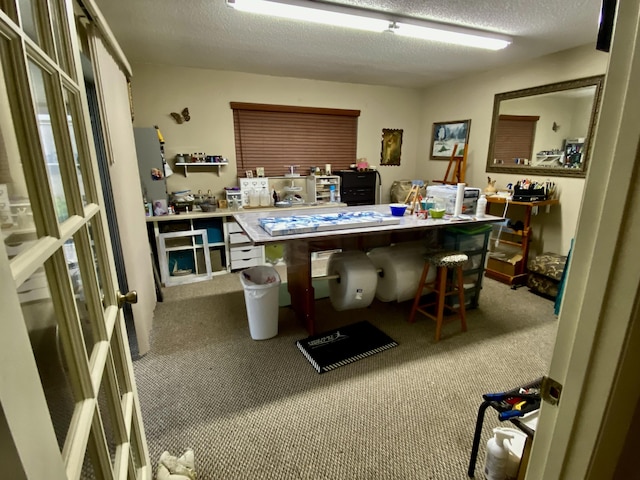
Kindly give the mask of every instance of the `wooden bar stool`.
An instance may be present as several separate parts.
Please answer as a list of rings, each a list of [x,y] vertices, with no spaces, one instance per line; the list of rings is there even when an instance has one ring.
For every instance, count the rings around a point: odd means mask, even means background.
[[[410,324],[415,321],[415,313],[419,312],[436,321],[435,342],[440,339],[445,307],[450,310],[458,313],[461,321],[461,329],[464,333],[467,329],[465,314],[465,305],[462,267],[468,260],[468,256],[462,252],[454,251],[430,253],[425,258],[425,262],[409,319]],[[421,295],[425,287],[431,287],[436,295],[435,302],[420,305]],[[458,294],[459,304],[458,308],[446,305],[446,296]],[[434,282],[425,282],[431,265],[438,268]],[[449,268],[455,269],[454,279],[450,282],[446,281]],[[429,313],[426,308],[436,305],[436,315]]]

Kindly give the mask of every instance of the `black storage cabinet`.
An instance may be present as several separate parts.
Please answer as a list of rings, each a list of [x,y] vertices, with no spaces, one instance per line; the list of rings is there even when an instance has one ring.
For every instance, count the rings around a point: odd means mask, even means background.
[[[373,171],[360,172],[352,170],[342,170],[344,171],[333,172],[341,177],[341,201],[350,206],[365,205],[373,205],[376,201],[376,179],[377,173]]]

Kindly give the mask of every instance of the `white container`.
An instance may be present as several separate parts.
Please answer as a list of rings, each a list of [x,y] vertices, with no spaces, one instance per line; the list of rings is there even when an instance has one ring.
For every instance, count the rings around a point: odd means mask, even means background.
[[[251,189],[249,192],[249,206],[252,207],[256,207],[260,206],[260,197],[259,193],[260,192],[255,189]]]
[[[493,430],[494,436],[487,442],[484,469],[484,473],[486,480],[506,480],[507,466],[509,455],[507,440],[513,437],[510,429],[496,428]]]
[[[245,270],[240,274],[240,279],[243,286],[251,338],[255,340],[265,340],[276,336],[278,332],[279,287],[281,282],[278,272],[271,266],[255,266]]]
[[[485,217],[487,201],[485,196],[484,194],[479,197],[477,204],[476,213],[476,218],[483,218]]]
[[[505,430],[509,430],[513,437],[506,442],[508,451],[509,453],[507,462],[506,475],[506,480],[515,480],[517,479],[522,457],[527,439],[527,435],[523,432],[517,429],[505,428]]]
[[[271,205],[271,196],[268,190],[267,190],[264,186],[260,192],[259,198],[259,202],[260,206],[267,206],[267,207]]]
[[[428,185],[426,192],[427,196],[440,197],[445,201],[446,207],[446,213],[453,215],[455,211],[455,206],[457,194],[457,185]],[[480,195],[480,188],[466,187],[464,189],[464,196],[462,202],[462,214],[469,215],[475,214],[477,207],[477,202]]]

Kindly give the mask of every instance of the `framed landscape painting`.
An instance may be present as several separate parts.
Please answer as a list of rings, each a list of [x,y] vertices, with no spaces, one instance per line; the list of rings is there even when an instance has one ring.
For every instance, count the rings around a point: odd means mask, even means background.
[[[438,160],[446,160],[450,159],[453,153],[454,145],[459,144],[455,156],[461,156],[468,142],[471,119],[463,120],[433,123],[433,126],[430,152],[431,152],[430,158]]]

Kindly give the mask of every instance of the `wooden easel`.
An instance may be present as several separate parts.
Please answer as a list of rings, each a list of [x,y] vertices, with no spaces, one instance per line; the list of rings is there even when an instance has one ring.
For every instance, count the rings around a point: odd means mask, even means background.
[[[453,151],[443,180],[433,180],[434,182],[439,183],[454,185],[458,183],[464,183],[465,181],[466,161],[468,148],[468,144],[464,145],[463,155],[459,156],[457,155],[458,151],[458,144],[454,144]],[[448,179],[451,172],[451,180]]]
[[[404,204],[410,204],[410,214],[413,214],[415,209],[416,205],[420,206],[420,185],[412,185],[410,190],[407,195],[405,199]]]

